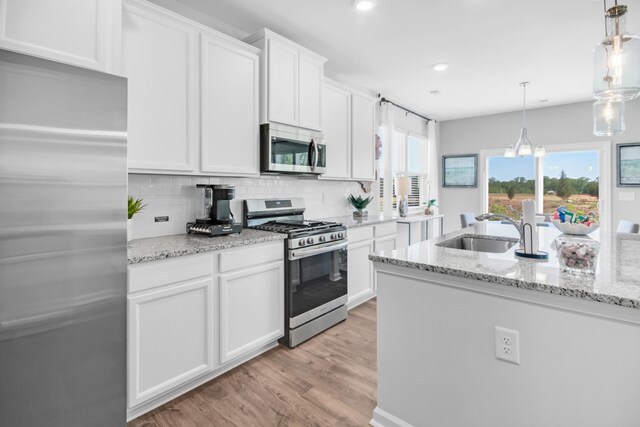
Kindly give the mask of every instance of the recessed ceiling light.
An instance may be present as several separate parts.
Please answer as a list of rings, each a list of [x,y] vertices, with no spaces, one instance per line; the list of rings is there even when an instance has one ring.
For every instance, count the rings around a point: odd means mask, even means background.
[[[361,11],[368,11],[374,8],[376,4],[376,0],[353,0],[352,3],[356,8],[357,9]]]
[[[542,99],[538,101],[541,103],[545,103],[549,101],[548,99]]]
[[[438,90],[433,90],[428,92],[432,95],[433,95],[437,96],[443,94]]]
[[[443,71],[447,69],[449,65],[450,64],[446,63],[442,62],[444,63],[437,63],[432,65],[431,68],[436,71]]]

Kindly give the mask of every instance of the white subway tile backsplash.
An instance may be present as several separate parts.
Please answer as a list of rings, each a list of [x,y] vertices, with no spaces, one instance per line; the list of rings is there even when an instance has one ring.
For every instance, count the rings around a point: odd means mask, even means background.
[[[172,181],[173,177],[169,175],[150,175],[149,178],[151,184],[163,184],[168,185],[172,184]]]
[[[150,184],[150,180],[149,175],[129,174],[128,177],[129,185],[148,184]]]
[[[238,221],[242,221],[242,199],[267,198],[304,197],[307,209],[304,215],[308,218],[321,218],[346,215],[351,215],[352,209],[346,199],[349,194],[363,194],[358,182],[334,181],[326,181],[301,177],[279,176],[266,176],[258,178],[246,178],[165,176],[129,174],[129,194],[134,197],[142,197],[147,206],[142,212],[134,216],[134,238],[142,238],[185,233],[186,222],[196,219],[196,207],[198,192],[195,186],[199,183],[216,185],[221,184],[233,185],[236,189],[236,198],[231,203],[231,209]],[[154,223],[155,216],[169,216],[169,222]],[[373,201],[372,206],[378,206],[377,201]]]

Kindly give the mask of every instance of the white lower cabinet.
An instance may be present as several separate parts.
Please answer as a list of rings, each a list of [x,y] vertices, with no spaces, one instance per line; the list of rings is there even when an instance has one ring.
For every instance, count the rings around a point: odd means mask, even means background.
[[[348,272],[349,276],[348,285],[348,306],[351,308],[369,299],[375,295],[375,290],[373,284],[373,274],[372,265],[368,257],[373,251],[373,243],[370,239],[365,241],[348,245]]]
[[[392,250],[396,249],[396,233],[397,227],[395,222],[386,223],[369,226],[353,228],[348,230],[348,270],[349,274],[348,289],[348,307],[350,309],[376,296],[376,285],[374,276],[372,263],[369,259],[369,254],[382,250]]]
[[[151,398],[159,395],[179,385],[215,368],[217,356],[214,350],[214,315],[213,304],[215,289],[212,276],[198,280],[164,288],[160,290],[148,292],[129,298],[129,406],[132,407]]]
[[[244,247],[131,265],[128,270],[128,420],[136,417],[215,377],[273,346],[284,333],[284,250],[282,241],[255,244]]]
[[[253,349],[283,336],[284,306],[284,270],[282,261],[263,266],[239,271],[234,273],[220,275],[220,357],[222,364],[248,352]]]

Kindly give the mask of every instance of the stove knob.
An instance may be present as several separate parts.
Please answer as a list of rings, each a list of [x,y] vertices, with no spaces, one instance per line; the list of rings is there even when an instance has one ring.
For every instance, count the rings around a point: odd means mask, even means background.
[[[337,237],[338,236],[334,233],[335,234],[331,234],[330,237],[331,240],[335,240]]]
[[[323,235],[319,237],[319,241],[321,242],[325,242],[326,239],[324,235]]]
[[[304,239],[300,239],[297,243],[298,243],[298,246],[304,246],[305,244],[305,243]]]
[[[344,238],[344,234],[343,232],[339,232],[338,234],[337,232],[337,237],[340,238]]]
[[[308,239],[307,237],[306,243],[309,244],[313,244],[314,242],[313,238],[309,237]]]

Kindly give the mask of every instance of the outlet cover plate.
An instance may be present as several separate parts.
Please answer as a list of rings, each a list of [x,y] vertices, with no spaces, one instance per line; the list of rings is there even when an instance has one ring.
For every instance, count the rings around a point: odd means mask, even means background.
[[[519,332],[517,331],[495,326],[495,350],[496,358],[514,364],[520,365],[519,348]]]

